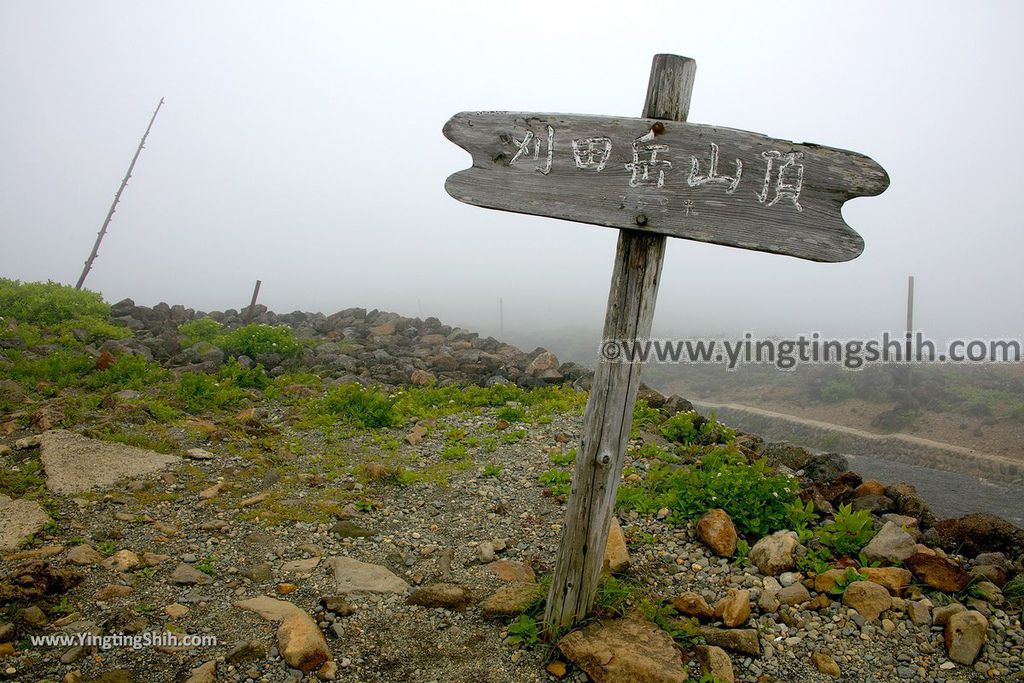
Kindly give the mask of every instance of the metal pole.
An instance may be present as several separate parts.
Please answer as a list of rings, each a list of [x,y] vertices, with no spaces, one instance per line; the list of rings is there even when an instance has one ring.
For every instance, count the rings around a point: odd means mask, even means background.
[[[914,276],[910,275],[908,278],[907,301],[906,328],[906,356],[907,362],[906,407],[909,411],[913,406],[912,381],[912,372],[913,328],[914,284]]]
[[[261,280],[257,279],[255,285],[250,304],[245,317],[246,323],[249,323],[252,319],[255,313],[255,308],[260,290],[261,286]]]
[[[158,113],[164,102],[164,98],[161,98],[140,141],[139,145],[133,157],[126,173],[117,191],[88,258],[85,262],[83,270],[76,284],[76,289],[81,289],[87,276],[91,269],[94,262],[98,255],[98,249],[106,233],[122,194],[128,182]]]

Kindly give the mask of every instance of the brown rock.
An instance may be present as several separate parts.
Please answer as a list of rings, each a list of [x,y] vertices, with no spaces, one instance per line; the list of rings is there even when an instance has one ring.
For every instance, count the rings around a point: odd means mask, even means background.
[[[92,546],[85,544],[81,544],[70,549],[67,554],[66,558],[69,563],[81,566],[91,566],[98,565],[103,562],[104,558],[102,554],[95,550]]]
[[[696,532],[699,539],[717,555],[723,557],[732,557],[736,551],[738,536],[735,526],[725,510],[716,508],[708,511],[699,520],[696,527]]]
[[[481,603],[481,610],[486,617],[507,616],[516,616],[525,612],[538,603],[546,596],[543,587],[535,583],[515,583],[501,588]]]
[[[164,613],[172,620],[181,618],[189,612],[189,608],[187,606],[177,603],[173,603],[165,606],[163,609]]]
[[[139,566],[140,562],[139,558],[135,553],[130,550],[122,550],[115,553],[101,562],[102,566],[113,571],[122,572],[129,571]]]
[[[537,579],[534,571],[530,566],[518,561],[508,560],[499,560],[486,564],[487,568],[503,581],[523,583],[532,583]]]
[[[129,596],[135,591],[131,586],[115,584],[108,584],[97,590],[93,595],[93,599],[98,601],[107,602],[114,599]]]
[[[917,553],[906,560],[905,564],[915,577],[927,585],[944,592],[953,593],[963,591],[971,580],[970,574],[959,564],[947,558],[921,553]]]
[[[413,592],[407,600],[408,604],[431,608],[463,609],[474,600],[471,591],[463,586],[447,583],[437,583],[420,588]]]
[[[746,622],[751,612],[750,601],[750,594],[748,590],[730,589],[725,597],[717,603],[715,610],[716,615],[721,619],[725,626],[732,628],[740,626]]]
[[[956,519],[949,519],[938,522],[935,527],[943,549],[960,553],[970,557],[987,552],[1002,552],[1011,557],[1019,556],[1024,550],[1024,529],[998,517],[987,513],[976,513]]]
[[[408,445],[416,445],[420,443],[426,435],[427,431],[425,427],[419,424],[418,424],[403,438]]]
[[[868,495],[881,496],[885,496],[886,486],[879,481],[874,479],[870,479],[864,481],[854,489],[853,494],[854,497],[859,497]]]
[[[436,382],[436,378],[434,374],[422,369],[414,369],[410,375],[410,381],[413,385],[420,386],[427,386]]]
[[[933,625],[944,626],[948,623],[950,618],[955,614],[967,611],[965,607],[959,603],[951,603],[951,604],[938,607],[934,609],[932,619]]]
[[[31,626],[39,627],[45,625],[47,622],[47,617],[40,607],[33,605],[20,612],[19,617],[22,622]]]
[[[190,676],[186,679],[185,683],[215,683],[216,679],[217,665],[217,660],[213,659],[206,662],[190,671]]]
[[[627,570],[630,566],[631,561],[622,530],[617,518],[613,516],[611,520],[607,541],[604,554],[603,568],[613,574],[621,573]]]
[[[911,572],[905,569],[896,567],[864,567],[858,570],[858,572],[867,576],[867,580],[876,583],[885,587],[894,595],[899,596],[910,585],[912,578]]]
[[[565,636],[557,644],[564,656],[586,672],[595,683],[614,683],[628,681],[632,683],[683,683],[687,677],[673,639],[665,632],[649,621],[638,618],[627,618],[592,624]]]
[[[671,599],[671,604],[680,614],[705,619],[709,619],[715,616],[715,613],[702,596],[694,592],[685,592]]]
[[[175,569],[169,578],[171,583],[179,585],[210,585],[213,581],[212,577],[189,564],[182,562]]]
[[[891,608],[892,600],[887,589],[878,584],[868,581],[858,581],[847,586],[843,594],[843,604],[854,609],[868,621],[875,620],[885,611]]]
[[[706,644],[720,647],[730,651],[755,657],[761,656],[759,635],[757,629],[721,629],[710,627],[701,627],[698,632],[699,636],[703,637]]]
[[[139,559],[142,566],[147,567],[153,567],[163,563],[171,559],[169,555],[158,554],[147,551],[143,551],[139,556]]]
[[[797,558],[804,550],[800,544],[796,533],[791,531],[778,531],[757,541],[750,551],[749,556],[750,560],[759,570],[763,575],[774,576],[795,568]]]
[[[728,655],[722,648],[711,645],[698,645],[694,650],[696,658],[700,665],[702,674],[711,676],[724,683],[735,683],[735,677],[731,661]]]
[[[966,666],[973,664],[986,640],[988,627],[988,621],[981,613],[972,610],[956,613],[950,617],[945,629],[945,643],[950,659]]]
[[[559,660],[554,660],[545,667],[547,672],[559,680],[563,679],[567,673],[567,668],[565,663]]]
[[[932,620],[930,603],[924,600],[910,601],[907,606],[907,611],[912,623],[919,626],[924,625],[930,625]]]
[[[816,592],[823,593],[831,593],[835,588],[838,581],[846,576],[846,569],[830,569],[815,575],[813,582],[813,587]]]
[[[277,631],[278,647],[281,655],[290,667],[306,672],[317,669],[329,659],[330,652],[323,634],[310,616],[303,611],[298,609],[283,620]]]
[[[355,612],[355,607],[349,602],[345,596],[339,595],[331,595],[327,596],[323,596],[320,601],[323,606],[326,610],[343,617],[349,616]]]
[[[781,604],[793,606],[802,604],[811,600],[811,597],[806,587],[801,582],[797,582],[781,589],[775,596]]]
[[[23,604],[37,600],[45,596],[62,594],[82,582],[84,578],[79,572],[69,569],[57,568],[43,561],[31,561],[18,566],[0,581],[0,604],[13,603]]]
[[[395,334],[396,327],[394,322],[389,321],[369,328],[369,333],[373,336],[389,336]]]
[[[836,678],[840,677],[842,673],[840,667],[831,655],[821,651],[816,651],[811,654],[811,661],[820,673]]]
[[[561,375],[557,371],[559,364],[558,359],[551,353],[547,351],[543,351],[534,358],[525,368],[525,372],[536,377],[547,378]]]

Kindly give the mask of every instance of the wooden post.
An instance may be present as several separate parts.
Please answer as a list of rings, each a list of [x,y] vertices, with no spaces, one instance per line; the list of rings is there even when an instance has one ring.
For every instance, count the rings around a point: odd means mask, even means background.
[[[913,351],[913,316],[914,294],[914,276],[910,275],[908,279],[907,302],[906,333],[906,351],[907,361],[906,384],[906,406],[907,410],[913,410],[912,379],[912,359],[911,355]]]
[[[601,573],[604,552],[640,380],[640,365],[636,363],[617,363],[601,358],[596,371],[584,417],[583,432],[575,463],[572,485],[544,618],[546,632],[552,636],[585,617],[592,607]],[[629,230],[620,231],[604,329],[604,340],[631,341],[649,336],[652,323],[666,242],[665,235]],[[686,121],[696,68],[695,61],[681,56],[662,54],[654,56],[643,117],[679,121]]]
[[[94,262],[98,255],[98,250],[106,233],[122,194],[128,182],[158,113],[164,102],[164,98],[161,98],[142,137],[125,175],[118,189],[95,241],[90,254],[84,264],[83,270],[76,284],[76,289],[81,290],[85,280],[91,269]]]
[[[246,323],[250,323],[255,313],[255,309],[261,285],[261,280],[257,279],[255,285],[250,304],[245,317]]]

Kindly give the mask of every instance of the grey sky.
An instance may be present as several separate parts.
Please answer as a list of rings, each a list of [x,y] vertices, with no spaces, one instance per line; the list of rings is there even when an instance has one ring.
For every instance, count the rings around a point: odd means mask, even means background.
[[[128,295],[147,305],[163,300],[209,309],[243,306],[257,277],[264,281],[262,301],[275,310],[333,310],[356,305],[430,316],[496,333],[498,296],[505,298],[507,327],[525,331],[573,325],[600,326],[616,238],[615,230],[479,209],[455,202],[442,189],[446,175],[469,165],[469,156],[441,136],[441,125],[460,109],[503,109],[639,115],[652,54],[668,51],[696,58],[699,70],[689,119],[856,150],[885,165],[893,182],[885,195],[851,201],[843,213],[868,244],[861,258],[846,264],[823,264],[671,239],[655,323],[658,334],[728,332],[865,334],[902,326],[905,275],[918,276],[918,321],[933,335],[1023,335],[1020,313],[1022,234],[1017,204],[1023,187],[1021,125],[1023,44],[1019,37],[1024,5],[1014,2],[735,2],[497,3],[11,2],[0,4],[0,275],[32,280],[50,278],[73,283],[149,116],[161,95],[167,99],[88,283],[114,301]]]

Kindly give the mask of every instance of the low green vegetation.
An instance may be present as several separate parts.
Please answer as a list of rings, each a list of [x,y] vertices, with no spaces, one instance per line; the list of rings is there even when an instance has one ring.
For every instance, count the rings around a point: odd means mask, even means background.
[[[619,488],[617,507],[650,514],[666,507],[669,511],[668,522],[682,524],[713,508],[721,508],[727,511],[741,533],[760,536],[789,527],[788,510],[797,498],[798,484],[792,478],[770,474],[764,459],[751,463],[732,446],[713,446],[706,449],[699,460],[689,465],[676,466],[657,464],[651,466],[642,482],[624,485]]]
[[[106,321],[110,318],[110,306],[104,302],[100,293],[84,290],[79,290],[53,282],[41,283],[22,283],[17,280],[0,278],[0,317],[14,319],[20,322],[30,322],[36,325],[51,327],[67,322],[83,319]]]
[[[671,442],[685,446],[702,446],[723,445],[732,443],[736,434],[729,428],[716,420],[714,416],[707,419],[694,411],[678,413],[665,421],[661,427],[661,432],[664,437]]]

